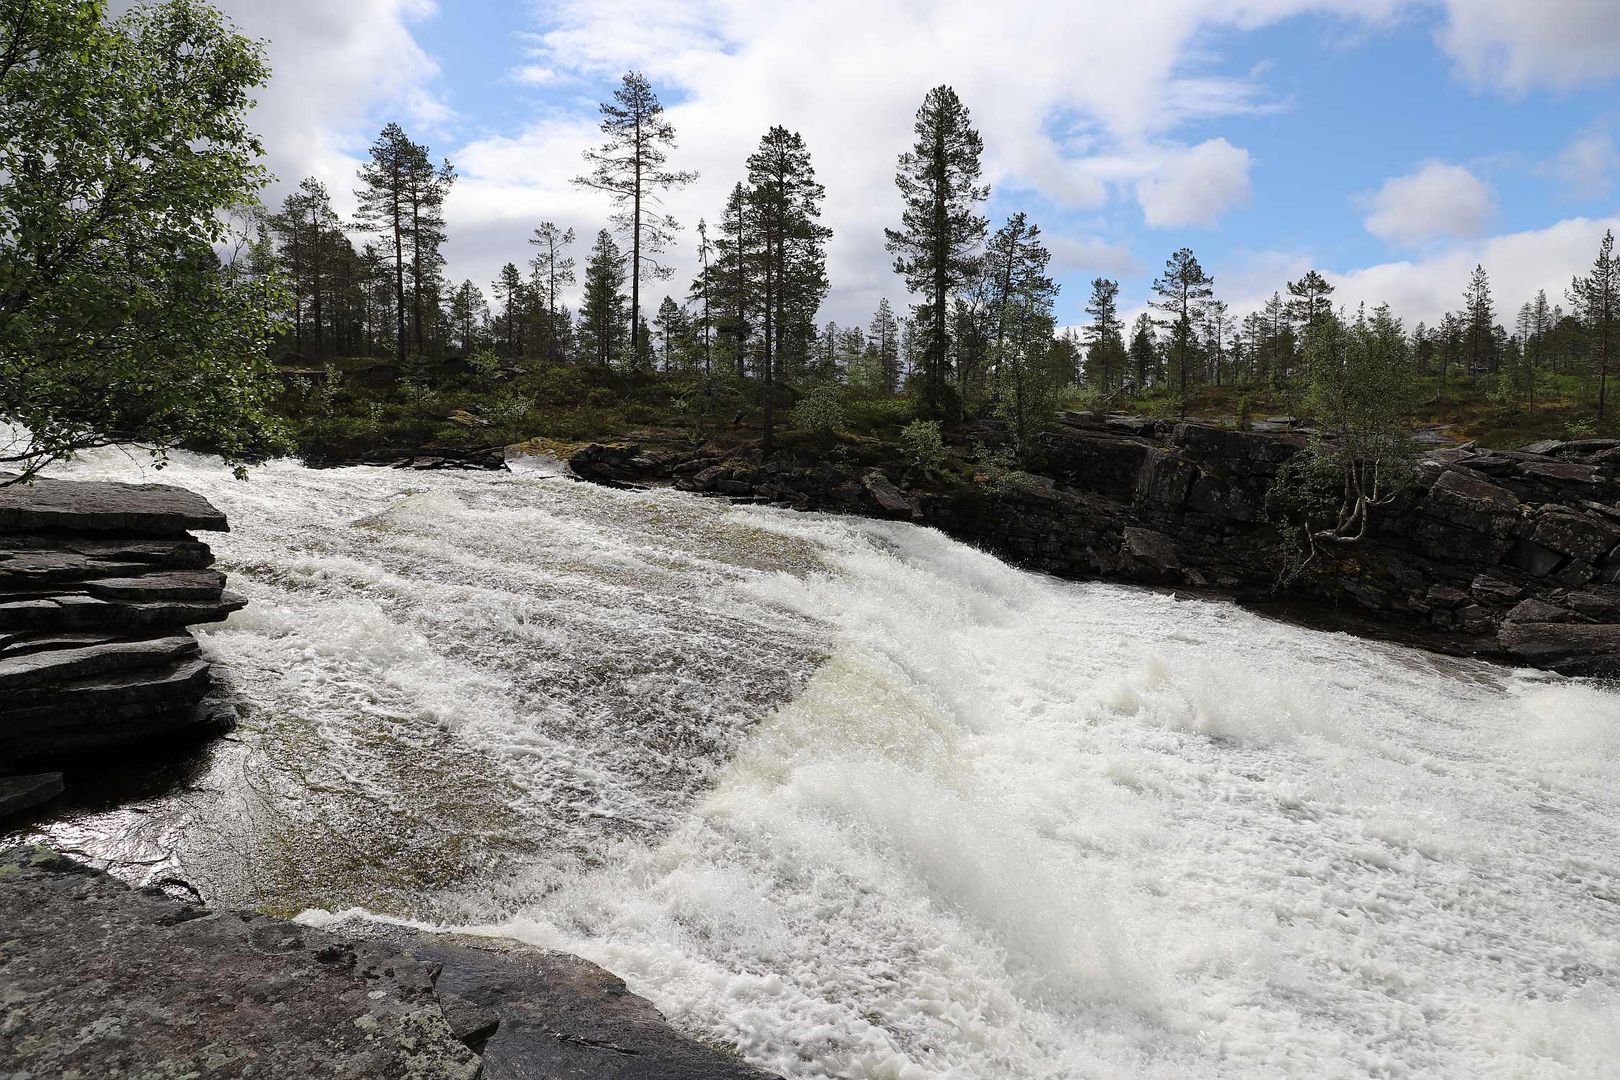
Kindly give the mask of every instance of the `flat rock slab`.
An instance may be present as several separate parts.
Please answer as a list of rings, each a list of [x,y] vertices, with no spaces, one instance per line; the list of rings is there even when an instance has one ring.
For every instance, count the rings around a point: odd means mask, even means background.
[[[187,571],[160,571],[143,573],[138,576],[96,579],[84,583],[85,593],[103,599],[141,602],[176,601],[215,601],[221,597],[225,584],[225,576],[215,570],[191,570]]]
[[[158,663],[144,669],[107,672],[73,680],[6,688],[3,702],[0,706],[0,732],[6,731],[8,718],[30,714],[37,708],[51,707],[74,719],[85,719],[108,709],[115,713],[118,706],[200,699],[208,684],[208,663],[196,655],[193,648],[190,655],[173,651],[169,660],[152,657]]]
[[[47,802],[63,792],[64,788],[62,773],[52,772],[22,776],[0,777],[0,818],[4,818]],[[0,957],[3,957],[3,947],[0,947]]]
[[[129,630],[179,627],[221,621],[247,604],[245,599],[231,592],[225,592],[215,601],[116,602],[88,596],[67,595],[0,602],[0,633],[82,630]]]
[[[0,694],[108,674],[156,667],[198,653],[198,643],[188,633],[140,641],[114,641],[28,653],[14,657],[0,657]]]
[[[673,1030],[650,1002],[629,992],[624,982],[596,965],[572,955],[539,950],[500,940],[422,934],[401,943],[412,956],[441,967],[435,987],[465,1015],[472,1006],[468,1027],[476,1028],[479,1017],[492,1016],[499,1025],[483,1045],[484,1080],[553,1080],[557,1078],[590,1078],[598,1080],[772,1080],[772,1076],[721,1050],[697,1042]]]
[[[14,848],[0,853],[0,1001],[5,1002],[5,1022],[0,1027],[0,1076],[51,1077],[351,1078],[355,1080],[474,1080],[478,1058],[452,1035],[432,986],[432,968],[383,943],[350,939],[257,914],[208,911],[153,892],[139,891],[42,848]]]
[[[98,533],[113,532],[152,537],[177,537],[189,530],[228,531],[225,515],[198,493],[169,485],[149,484],[138,485],[97,481],[40,480],[31,485],[14,484],[0,488],[0,531],[61,530]]]

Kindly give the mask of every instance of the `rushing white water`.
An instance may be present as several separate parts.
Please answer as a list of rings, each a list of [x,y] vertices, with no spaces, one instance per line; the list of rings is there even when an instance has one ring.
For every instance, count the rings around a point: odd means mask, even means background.
[[[1620,1060],[1620,695],[1592,685],[1463,662],[1270,622],[1225,605],[1030,576],[926,529],[587,487],[536,470],[503,477],[270,467],[242,485],[206,463],[184,459],[162,477],[203,491],[229,513],[235,531],[215,546],[250,607],[204,639],[233,695],[248,702],[236,755],[220,754],[191,791],[144,806],[136,838],[221,895],[448,921],[579,953],[615,971],[680,1024],[790,1077],[1612,1077]],[[54,827],[90,846],[116,815],[85,814]],[[132,468],[103,455],[74,472],[129,477]]]

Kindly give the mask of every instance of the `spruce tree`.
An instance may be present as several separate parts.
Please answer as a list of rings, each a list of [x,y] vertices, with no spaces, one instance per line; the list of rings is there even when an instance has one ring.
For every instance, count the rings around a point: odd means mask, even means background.
[[[1093,318],[1086,330],[1084,339],[1087,351],[1087,374],[1095,388],[1106,395],[1115,389],[1123,378],[1126,352],[1123,340],[1123,329],[1118,309],[1119,283],[1099,276],[1091,281],[1092,293],[1085,310]]]
[[[1477,265],[1471,275],[1465,295],[1464,315],[1466,362],[1471,376],[1495,371],[1494,307],[1491,294],[1489,279],[1482,265]]]
[[[675,147],[675,132],[648,80],[638,72],[627,72],[610,100],[599,105],[602,116],[600,129],[607,137],[601,147],[584,152],[591,169],[588,174],[575,178],[574,183],[607,193],[615,209],[613,223],[631,243],[629,276],[631,288],[629,312],[632,357],[642,355],[640,284],[644,272],[660,280],[672,272],[656,258],[668,247],[680,225],[663,208],[663,194],[683,187],[695,180],[698,174],[667,169],[668,151]]]
[[[776,125],[769,130],[747,162],[750,200],[759,241],[762,294],[762,354],[763,452],[770,453],[774,436],[775,382],[784,372],[781,354],[791,332],[812,320],[828,287],[825,272],[825,243],[831,231],[818,222],[825,189],[816,180],[802,136]]]
[[[600,230],[586,266],[579,332],[582,355],[588,362],[604,367],[610,367],[621,357],[625,327],[625,299],[622,292],[626,274],[623,257],[607,230]]]
[[[988,221],[977,209],[989,194],[988,186],[980,184],[983,140],[971,124],[969,113],[951,87],[943,85],[930,90],[915,117],[915,145],[900,156],[896,180],[904,204],[901,229],[886,229],[887,249],[896,256],[895,271],[904,276],[909,290],[926,298],[916,309],[916,322],[923,339],[922,407],[926,413],[938,416],[954,411],[948,399],[949,335],[949,295],[972,274],[977,250],[987,233]]]
[[[1137,396],[1142,396],[1155,381],[1156,374],[1157,344],[1155,339],[1153,318],[1145,311],[1134,321],[1128,353],[1134,391]]]
[[[881,298],[869,328],[869,339],[876,345],[875,356],[879,387],[886,393],[894,393],[898,385],[900,361],[900,328],[887,298]]]
[[[1606,416],[1607,378],[1615,359],[1620,337],[1620,261],[1614,254],[1614,236],[1612,230],[1606,231],[1590,274],[1573,279],[1569,294],[1569,298],[1587,332],[1592,368],[1598,380],[1596,419],[1601,424]]]

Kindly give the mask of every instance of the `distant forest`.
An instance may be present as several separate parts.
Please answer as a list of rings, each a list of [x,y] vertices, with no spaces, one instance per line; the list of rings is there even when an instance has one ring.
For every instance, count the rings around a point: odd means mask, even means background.
[[[1019,211],[993,230],[980,208],[990,191],[979,179],[982,138],[950,86],[930,90],[916,116],[916,144],[899,157],[900,221],[884,238],[913,306],[899,311],[885,298],[865,326],[817,321],[828,290],[821,187],[803,138],[779,125],[764,134],[722,207],[691,230],[700,272],[682,289],[669,290],[664,254],[681,238],[681,226],[662,210],[661,195],[696,178],[668,166],[675,135],[648,80],[632,71],[601,109],[604,140],[574,182],[608,193],[616,212],[593,239],[545,220],[534,227],[524,258],[507,263],[490,287],[444,279],[445,201],[456,171],[396,125],[385,127],[358,176],[359,216],[345,223],[320,181],[307,178],[276,212],[255,211],[247,259],[256,274],[280,273],[291,288],[281,351],[311,362],[334,356],[391,355],[401,364],[488,351],[504,359],[807,384],[838,383],[882,393],[915,392],[930,414],[945,415],[1014,394],[1033,407],[1077,388],[1104,402],[1156,396],[1182,402],[1203,386],[1284,389],[1306,375],[1309,330],[1327,317],[1356,318],[1335,308],[1333,285],[1315,269],[1284,285],[1258,310],[1236,319],[1192,250],[1176,250],[1152,286],[1151,311],[1124,325],[1117,281],[1093,279],[1084,328],[1056,330],[1052,311],[1057,293],[1040,227]],[[1404,359],[1415,375],[1436,377],[1442,405],[1448,379],[1490,379],[1493,396],[1509,408],[1532,405],[1561,376],[1581,381],[1594,418],[1604,419],[1615,352],[1620,290],[1611,234],[1561,296],[1496,299],[1484,266],[1458,285],[1459,307],[1434,325],[1400,326]],[[576,312],[561,297],[582,282],[584,298]]]

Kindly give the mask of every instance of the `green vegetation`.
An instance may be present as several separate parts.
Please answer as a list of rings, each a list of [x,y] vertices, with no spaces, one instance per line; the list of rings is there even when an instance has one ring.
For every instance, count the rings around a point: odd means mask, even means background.
[[[281,426],[266,408],[275,381],[267,350],[285,303],[277,281],[216,253],[244,243],[223,212],[250,203],[267,178],[257,161],[261,147],[244,123],[252,92],[268,78],[260,45],[234,33],[215,10],[195,0],[136,7],[111,21],[95,0],[0,4],[0,420],[18,426],[0,447],[0,467],[26,481],[48,464],[87,448],[119,440],[150,446],[156,454],[183,443],[205,445],[238,463],[280,448]]]

